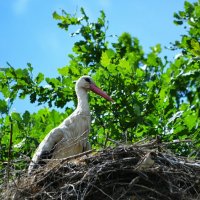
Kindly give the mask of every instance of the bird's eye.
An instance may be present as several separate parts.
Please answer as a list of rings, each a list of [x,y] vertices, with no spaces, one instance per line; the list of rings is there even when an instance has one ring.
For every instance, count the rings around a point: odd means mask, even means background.
[[[91,80],[89,78],[85,78],[85,82],[86,81],[90,83],[91,83]]]

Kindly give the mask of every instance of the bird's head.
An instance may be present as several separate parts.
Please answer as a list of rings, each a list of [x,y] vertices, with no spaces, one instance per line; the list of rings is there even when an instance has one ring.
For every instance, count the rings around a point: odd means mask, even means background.
[[[77,92],[79,88],[80,89],[90,90],[106,99],[109,101],[113,101],[111,97],[109,96],[103,91],[98,87],[96,85],[90,76],[83,76],[79,78],[76,83],[76,90]]]

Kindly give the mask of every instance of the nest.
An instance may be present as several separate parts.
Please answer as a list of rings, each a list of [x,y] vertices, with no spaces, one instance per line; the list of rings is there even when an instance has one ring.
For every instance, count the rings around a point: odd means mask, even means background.
[[[142,145],[140,146],[134,145],[132,146],[119,146],[115,148],[108,148],[101,151],[90,151],[74,156],[69,157],[65,159],[50,161],[47,165],[40,168],[30,176],[25,176],[10,184],[9,188],[2,193],[1,199],[14,199],[18,200],[31,199],[56,199],[79,200],[139,200],[146,200],[150,199],[159,200],[187,200],[200,199],[200,163],[196,161],[189,161],[185,158],[177,157],[171,154],[159,150],[156,146]]]

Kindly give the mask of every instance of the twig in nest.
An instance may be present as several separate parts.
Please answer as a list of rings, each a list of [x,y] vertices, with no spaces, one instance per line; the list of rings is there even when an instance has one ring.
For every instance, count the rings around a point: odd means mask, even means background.
[[[65,158],[57,159],[42,159],[45,161],[60,161],[59,165],[60,164],[64,163],[64,162],[69,160],[78,158],[91,153],[95,151],[94,149],[91,150],[85,151],[85,152],[70,156]]]
[[[119,146],[120,144],[121,143],[110,138],[107,138],[107,140],[113,143],[114,143]]]
[[[171,142],[159,143],[159,145],[156,141],[156,140],[146,144],[136,145],[138,144],[135,145],[134,143],[132,146],[137,148],[148,147],[153,147],[166,146],[174,144],[183,143],[192,142],[192,140],[188,139],[186,140],[179,140]]]
[[[91,184],[91,186],[97,189],[102,193],[110,199],[113,200],[115,200],[111,197],[101,189],[95,185],[93,184]]]
[[[48,192],[44,191],[45,194],[51,199],[56,199],[52,197]]]
[[[140,177],[138,176],[136,177],[129,183],[128,188],[117,200],[119,200],[124,197],[125,197],[125,195],[129,192],[131,191],[129,190],[133,190],[132,189],[134,185],[134,184],[138,182]]]
[[[138,184],[134,184],[134,186],[142,188],[146,190],[146,191],[150,191],[154,193],[155,193],[161,197],[165,197],[166,199],[170,200],[172,199],[167,196],[161,193],[156,190],[149,187],[147,187],[143,185]]]

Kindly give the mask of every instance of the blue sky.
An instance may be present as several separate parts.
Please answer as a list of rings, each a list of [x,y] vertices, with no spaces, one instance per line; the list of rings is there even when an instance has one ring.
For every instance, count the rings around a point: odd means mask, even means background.
[[[52,17],[52,13],[55,11],[59,12],[63,9],[68,12],[73,14],[83,6],[91,20],[95,20],[99,15],[99,10],[104,10],[109,21],[109,28],[108,35],[113,34],[119,35],[123,32],[128,32],[133,36],[139,39],[145,51],[148,52],[150,47],[159,43],[163,46],[169,46],[169,43],[179,39],[184,30],[180,27],[173,25],[173,13],[180,10],[183,10],[184,0],[117,0],[31,0],[0,0],[0,67],[5,67],[8,61],[12,66],[22,68],[26,67],[26,63],[30,62],[34,68],[35,74],[42,72],[48,77],[54,77],[58,75],[57,68],[65,66],[68,62],[68,55],[71,51],[72,45],[76,38],[71,38],[70,33],[58,28],[57,23]],[[163,54],[173,58],[173,52],[164,49]],[[20,102],[16,106],[16,110],[23,111],[27,107],[22,107]],[[195,2],[191,0],[188,2]]]

